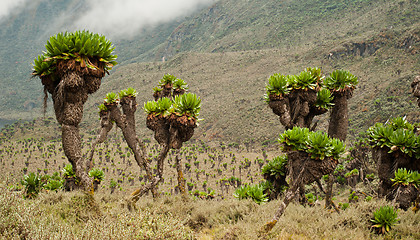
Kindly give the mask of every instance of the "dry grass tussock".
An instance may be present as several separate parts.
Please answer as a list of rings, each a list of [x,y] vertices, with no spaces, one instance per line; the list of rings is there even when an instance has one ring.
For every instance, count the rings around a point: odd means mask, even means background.
[[[93,198],[78,192],[67,193],[61,192],[41,193],[36,200],[24,200],[20,192],[13,192],[1,185],[0,190],[0,238],[11,239],[257,239],[257,232],[262,225],[271,218],[280,201],[275,201],[262,205],[258,205],[251,201],[230,199],[218,201],[200,200],[189,198],[185,199],[179,196],[163,196],[156,200],[149,197],[142,198],[137,204],[138,210],[130,213],[124,206],[124,195],[96,194]],[[264,239],[420,239],[420,231],[418,227],[420,223],[420,215],[409,211],[405,212],[400,210],[398,214],[400,221],[386,237],[375,235],[369,228],[374,209],[387,204],[384,200],[375,199],[368,202],[352,203],[350,207],[338,214],[325,209],[320,204],[313,207],[305,207],[292,203],[275,227]]]

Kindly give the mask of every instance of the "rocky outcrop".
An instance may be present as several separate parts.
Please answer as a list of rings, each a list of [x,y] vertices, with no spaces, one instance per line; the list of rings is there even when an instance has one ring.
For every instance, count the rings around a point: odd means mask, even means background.
[[[330,50],[325,57],[328,59],[339,59],[350,56],[361,56],[363,57],[372,55],[381,48],[389,44],[393,45],[395,48],[402,49],[412,54],[416,54],[420,53],[420,29],[417,28],[413,30],[408,30],[400,34],[395,32],[391,32],[385,31],[382,32],[371,40],[355,42],[346,42]]]

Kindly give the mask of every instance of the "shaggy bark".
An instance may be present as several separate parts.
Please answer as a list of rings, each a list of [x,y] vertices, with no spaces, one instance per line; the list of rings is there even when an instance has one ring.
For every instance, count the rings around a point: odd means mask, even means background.
[[[345,142],[347,136],[348,128],[348,99],[352,97],[353,90],[351,88],[341,91],[333,91],[333,101],[334,105],[331,111],[330,120],[328,128],[328,133],[329,137],[334,138],[340,139],[341,141]],[[328,174],[329,180],[326,189],[325,208],[331,208],[334,204],[332,201],[332,194],[334,182],[333,180],[334,176],[332,174]]]
[[[402,185],[394,187],[393,195],[395,196],[393,201],[394,205],[396,202],[398,203],[400,208],[404,210],[407,210],[411,205],[411,203],[415,203],[417,196],[419,196],[420,192],[413,184],[410,184],[406,186]]]
[[[386,147],[380,148],[377,147],[372,150],[372,154],[375,159],[378,159],[378,168],[379,186],[378,193],[379,197],[385,197],[389,200],[393,200],[393,201],[398,203],[402,209],[408,209],[411,203],[415,201],[417,197],[420,193],[417,189],[413,187],[401,186],[393,186],[393,182],[389,179],[394,178],[394,172],[399,168],[405,168],[409,170],[416,171],[420,171],[419,161],[413,157],[409,157],[401,152],[396,152],[388,153],[390,149]]]
[[[334,92],[333,95],[334,99],[333,100],[334,105],[331,112],[330,120],[328,130],[328,135],[333,138],[337,138],[344,142],[346,138],[348,130],[348,100],[352,95],[352,90],[348,89],[343,92]]]
[[[64,152],[69,161],[72,165],[76,175],[80,180],[85,190],[89,191],[93,191],[93,179],[89,177],[84,166],[85,166],[81,151],[81,140],[78,126],[81,121],[83,114],[83,104],[86,102],[88,93],[84,87],[84,81],[83,76],[81,76],[71,71],[66,74],[63,74],[60,82],[53,93],[54,108],[57,120],[62,126],[62,143]]]
[[[89,177],[86,171],[84,160],[81,153],[81,140],[78,127],[83,116],[83,106],[87,99],[89,94],[96,92],[99,88],[101,83],[101,78],[105,75],[104,64],[94,57],[88,61],[98,69],[93,69],[82,67],[80,63],[73,59],[67,60],[58,60],[55,72],[47,76],[41,76],[41,81],[44,87],[44,112],[46,107],[46,103],[47,93],[51,93],[56,117],[59,124],[62,125],[62,143],[65,154],[69,161],[72,165],[76,175],[80,180],[85,190],[93,192],[93,179]]]
[[[320,115],[326,112],[327,110],[316,107],[315,104],[317,96],[317,92],[311,89],[305,90],[300,89],[296,90],[296,89],[289,94],[285,96],[280,96],[270,95],[269,106],[276,115],[278,115],[281,123],[286,129],[290,129],[296,126],[302,127],[311,128],[312,121],[315,116]]]

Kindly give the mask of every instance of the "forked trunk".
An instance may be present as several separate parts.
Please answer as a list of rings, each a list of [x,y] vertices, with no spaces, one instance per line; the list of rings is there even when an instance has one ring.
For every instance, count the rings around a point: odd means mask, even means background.
[[[152,171],[150,167],[145,158],[144,154],[142,154],[144,149],[139,145],[140,141],[137,138],[135,130],[135,126],[130,125],[134,123],[134,115],[135,111],[134,107],[136,104],[134,99],[132,103],[130,100],[129,106],[123,107],[124,115],[122,114],[120,110],[116,104],[111,104],[106,106],[110,112],[110,116],[111,120],[115,122],[116,124],[121,130],[126,141],[128,146],[132,149],[136,161],[139,166],[144,168],[148,179],[151,183],[152,193],[155,197],[158,194],[154,191],[155,181],[152,175]]]

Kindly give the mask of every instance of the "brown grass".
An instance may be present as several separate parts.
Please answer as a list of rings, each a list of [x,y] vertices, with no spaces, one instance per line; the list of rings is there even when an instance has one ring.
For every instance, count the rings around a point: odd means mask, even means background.
[[[263,205],[258,205],[253,202],[232,200],[214,201],[182,198],[178,196],[164,196],[156,200],[147,197],[138,202],[138,210],[134,212],[129,212],[122,203],[125,195],[96,194],[92,203],[90,198],[79,192],[68,193],[58,192],[43,193],[35,200],[23,200],[20,192],[12,192],[2,185],[0,189],[0,236],[7,238],[16,238],[25,237],[29,239],[99,239],[257,239],[257,232],[263,224],[269,220],[278,206],[280,201],[273,201]],[[349,208],[339,214],[325,209],[320,204],[313,207],[304,207],[295,203],[290,204],[285,213],[271,232],[262,239],[418,239],[420,235],[418,227],[420,220],[420,215],[409,211],[398,211],[399,222],[387,236],[379,236],[370,231],[370,220],[374,210],[381,206],[388,204],[383,200],[374,199],[368,202],[351,203]]]

